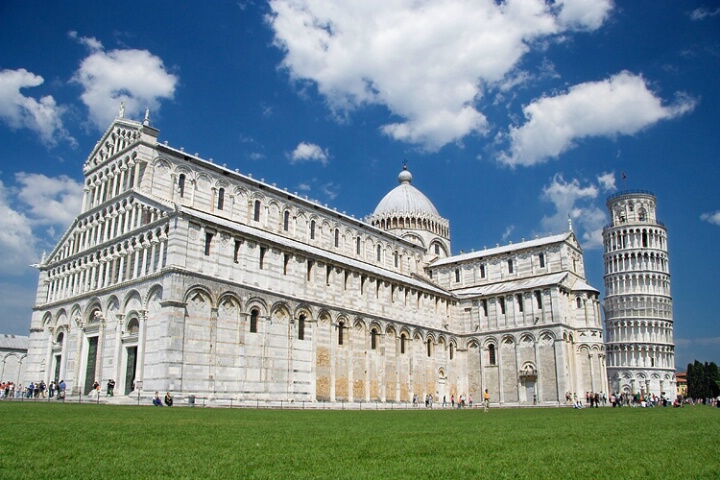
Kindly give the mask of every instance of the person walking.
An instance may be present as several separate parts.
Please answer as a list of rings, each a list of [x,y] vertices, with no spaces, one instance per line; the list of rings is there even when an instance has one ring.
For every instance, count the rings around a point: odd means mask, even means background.
[[[488,389],[485,389],[483,396],[483,399],[484,413],[487,413],[489,410],[489,404],[490,398],[489,394]]]

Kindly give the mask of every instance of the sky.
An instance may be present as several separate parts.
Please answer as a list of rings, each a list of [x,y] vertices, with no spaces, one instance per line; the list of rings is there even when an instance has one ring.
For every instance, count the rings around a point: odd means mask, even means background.
[[[5,0],[0,7],[0,333],[27,335],[37,284],[36,263],[53,248],[80,211],[84,161],[125,102],[125,117],[142,120],[148,109],[152,125],[160,130],[159,140],[364,219],[395,185],[405,160],[417,186],[451,224],[452,249],[455,254],[566,231],[569,217],[583,247],[588,281],[603,293],[602,227],[609,223],[606,197],[623,190],[649,190],[657,196],[657,216],[668,228],[677,369],[694,360],[720,362],[720,162],[720,1],[507,0],[445,1],[407,0],[254,0],[199,2],[150,1],[141,6],[102,1]]]

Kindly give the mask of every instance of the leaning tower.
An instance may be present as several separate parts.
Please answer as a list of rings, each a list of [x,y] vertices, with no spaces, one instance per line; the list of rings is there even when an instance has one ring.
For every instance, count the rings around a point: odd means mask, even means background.
[[[656,198],[653,193],[646,191],[623,191],[608,198],[607,204],[612,222],[603,230],[605,299],[604,303],[606,334],[606,364],[610,391],[645,395],[652,394],[674,399],[676,395],[672,306],[666,230],[664,225],[656,219]]]

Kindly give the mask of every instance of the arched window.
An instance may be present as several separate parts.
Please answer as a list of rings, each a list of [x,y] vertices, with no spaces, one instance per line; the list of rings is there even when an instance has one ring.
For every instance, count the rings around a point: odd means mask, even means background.
[[[261,205],[259,200],[255,200],[254,205],[254,207],[253,220],[257,222],[260,221],[260,207]]]
[[[406,352],[406,344],[407,338],[405,334],[403,333],[400,338],[400,352],[401,354],[405,354]]]
[[[430,357],[432,356],[432,339],[428,339],[426,343],[427,347],[427,356]]]
[[[495,345],[491,343],[488,347],[489,360],[489,364],[491,365],[495,365],[496,363],[496,356]]]
[[[64,338],[64,332],[59,332],[57,337],[56,342],[58,345],[62,345]]]
[[[338,323],[338,345],[343,345],[344,343],[344,331],[345,325],[342,321]]]
[[[182,199],[184,196],[184,192],[185,188],[186,176],[185,174],[180,174],[178,180],[178,182],[179,194]]]
[[[577,297],[576,300],[577,307],[578,309],[582,308],[582,299],[579,297]]]
[[[312,220],[310,224],[310,239],[313,240],[315,239],[315,230],[316,224],[315,220]]]
[[[375,327],[371,331],[371,349],[376,351],[377,347],[377,341],[378,331]]]
[[[290,215],[289,211],[285,211],[283,217],[283,229],[284,231],[288,231],[289,229],[289,215]]]
[[[334,232],[334,245],[336,248],[339,247],[339,229],[336,228]]]
[[[298,321],[298,339],[300,340],[304,340],[305,325],[305,321],[306,319],[305,315],[300,315]]]
[[[361,251],[361,241],[360,237],[357,237],[356,240],[356,254],[359,255],[360,255]]]
[[[456,268],[454,274],[455,272],[455,281],[456,283],[460,282],[460,269],[458,268]]]
[[[223,210],[224,206],[224,199],[225,189],[221,187],[218,191],[217,208],[219,210]]]
[[[377,245],[377,260],[379,263],[382,259],[382,249],[381,245]]]
[[[257,326],[259,314],[259,312],[257,309],[253,309],[252,311],[251,309],[250,320],[250,332],[253,333],[257,333]]]
[[[455,355],[455,345],[451,343],[450,346],[450,360],[453,360]]]
[[[545,266],[545,257],[543,253],[540,253],[539,256],[539,264],[540,268],[544,268]]]
[[[508,267],[508,273],[512,273],[514,272],[514,268],[513,261],[512,259],[508,259],[508,263],[507,261]]]
[[[139,322],[137,318],[132,318],[128,323],[127,330],[126,334],[127,333],[131,335],[138,334],[139,332]]]

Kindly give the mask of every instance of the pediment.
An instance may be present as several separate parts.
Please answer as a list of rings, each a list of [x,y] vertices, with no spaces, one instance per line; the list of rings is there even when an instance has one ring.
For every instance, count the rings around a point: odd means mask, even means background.
[[[52,251],[41,263],[46,266],[62,262],[71,257],[104,244],[111,244],[121,238],[145,227],[146,219],[136,217],[137,226],[128,228],[128,230],[115,235],[111,238],[98,243],[90,242],[88,247],[75,246],[76,240],[82,238],[82,234],[96,227],[107,219],[115,219],[119,216],[131,215],[134,208],[138,212],[149,211],[156,212],[155,221],[166,217],[174,211],[173,207],[135,191],[130,191],[107,203],[102,207],[85,212],[76,218]]]
[[[120,153],[127,150],[144,139],[143,136],[149,136],[148,140],[152,139],[156,140],[159,132],[154,128],[140,122],[120,117],[117,117],[96,144],[92,151],[86,160],[83,167],[83,171],[85,175],[94,170],[100,167]]]

